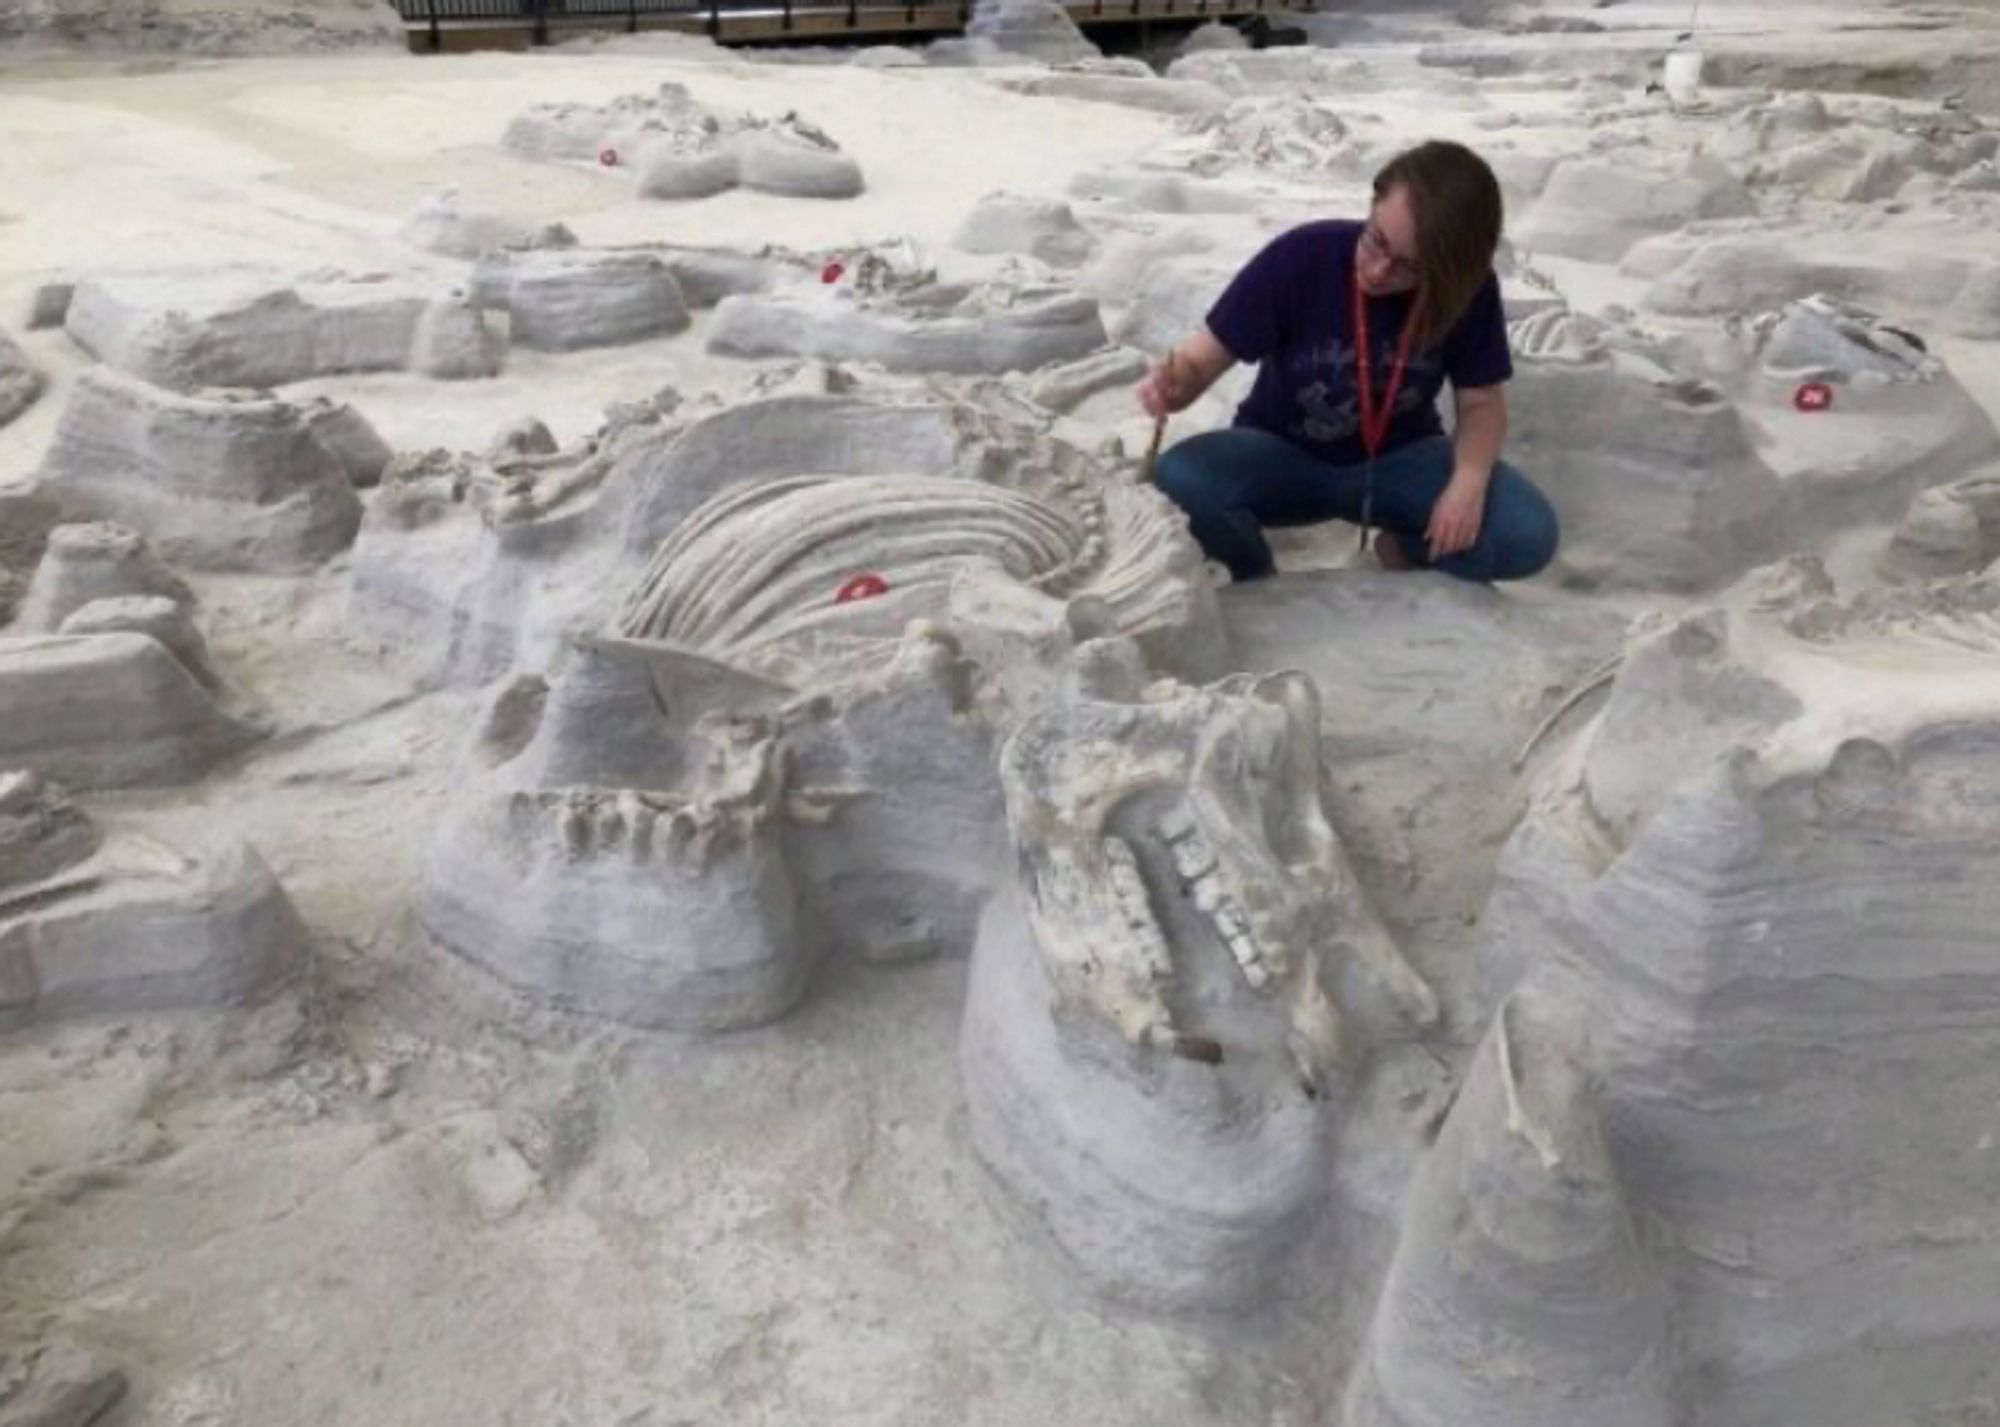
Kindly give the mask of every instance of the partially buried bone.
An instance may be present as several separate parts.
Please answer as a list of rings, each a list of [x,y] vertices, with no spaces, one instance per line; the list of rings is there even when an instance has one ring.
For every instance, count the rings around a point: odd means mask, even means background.
[[[1174,1012],[1170,995],[1180,976],[1137,842],[1158,848],[1252,990],[1285,1006],[1289,1053],[1309,1091],[1341,1060],[1340,1017],[1323,983],[1327,953],[1338,945],[1359,956],[1411,1019],[1427,1024],[1438,1014],[1434,994],[1405,962],[1361,890],[1325,812],[1317,692],[1302,674],[1237,676],[1202,689],[1164,682],[1129,702],[1106,690],[1084,688],[1021,727],[1002,753],[1002,778],[1027,887],[1029,920],[1051,975],[1058,1011],[1100,1017],[1132,1042],[1208,1060],[1212,1042]],[[1165,810],[1135,820],[1130,813],[1163,797]]]

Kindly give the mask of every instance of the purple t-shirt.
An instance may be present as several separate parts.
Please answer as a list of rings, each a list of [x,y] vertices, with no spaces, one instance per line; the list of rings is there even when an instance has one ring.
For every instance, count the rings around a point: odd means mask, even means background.
[[[1273,240],[1238,274],[1207,315],[1207,328],[1237,360],[1259,364],[1253,390],[1237,411],[1236,422],[1284,437],[1335,464],[1357,464],[1368,458],[1361,436],[1352,308],[1354,255],[1363,224],[1351,221],[1321,221],[1297,227]],[[1443,432],[1435,403],[1446,378],[1459,390],[1492,386],[1512,378],[1512,364],[1497,279],[1489,275],[1466,311],[1439,344],[1411,354],[1382,452]],[[1385,397],[1399,337],[1413,301],[1411,293],[1366,299],[1375,400]]]

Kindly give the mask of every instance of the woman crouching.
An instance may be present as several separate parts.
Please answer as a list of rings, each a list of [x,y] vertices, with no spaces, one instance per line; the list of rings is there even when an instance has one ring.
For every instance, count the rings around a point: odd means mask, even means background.
[[[1140,401],[1156,420],[1187,407],[1238,361],[1257,363],[1256,381],[1230,428],[1197,435],[1162,453],[1157,483],[1187,514],[1196,540],[1239,581],[1262,578],[1276,569],[1264,529],[1344,520],[1375,532],[1374,552],[1385,569],[1434,568],[1464,579],[1490,581],[1529,577],[1549,564],[1559,541],[1558,521],[1546,497],[1499,455],[1508,427],[1505,388],[1513,367],[1493,261],[1503,224],[1500,190],[1488,165],[1462,145],[1432,141],[1399,155],[1378,174],[1367,221],[1321,220],[1277,237],[1234,278],[1196,333],[1176,348],[1139,388]],[[1435,403],[1446,379],[1454,388],[1455,433],[1444,436]]]

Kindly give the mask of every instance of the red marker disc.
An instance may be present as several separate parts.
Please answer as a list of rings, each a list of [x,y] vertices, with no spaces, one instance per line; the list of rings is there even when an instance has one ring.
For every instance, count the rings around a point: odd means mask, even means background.
[[[837,261],[827,263],[822,269],[820,276],[821,283],[830,285],[836,283],[844,275],[844,265]]]
[[[601,165],[607,167],[616,167],[619,162],[619,156],[615,148],[607,147],[599,152],[598,160]]]
[[[1801,385],[1795,393],[1794,404],[1797,410],[1804,413],[1818,413],[1830,409],[1833,403],[1833,390],[1827,383],[1810,382]]]
[[[881,576],[871,573],[864,573],[853,577],[841,586],[835,596],[836,604],[844,604],[880,596],[889,592],[889,585]]]

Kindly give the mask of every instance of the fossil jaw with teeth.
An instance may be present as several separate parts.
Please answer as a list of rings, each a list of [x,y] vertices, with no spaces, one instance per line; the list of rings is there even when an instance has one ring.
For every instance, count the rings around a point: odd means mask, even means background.
[[[1102,1018],[1132,1042],[1209,1060],[1219,1047],[1172,1009],[1172,993],[1181,980],[1153,890],[1144,875],[1144,843],[1156,848],[1254,992],[1284,1005],[1288,1050],[1309,1091],[1340,1059],[1339,1015],[1322,981],[1326,957],[1337,945],[1361,957],[1412,1019],[1428,1023],[1437,1015],[1435,996],[1405,963],[1363,895],[1324,811],[1317,693],[1301,674],[1239,676],[1199,689],[1165,681],[1140,693],[1086,688],[1023,725],[1002,753],[1002,781],[1027,888],[1028,917],[1051,979],[1057,1012]],[[1167,805],[1134,830],[1131,811],[1158,801]]]
[[[731,756],[716,763],[722,780],[696,791],[574,786],[549,789],[518,789],[508,796],[509,815],[516,831],[531,837],[538,829],[553,836],[567,860],[624,855],[637,865],[651,862],[656,855],[698,867],[751,840],[782,811],[813,817],[824,795],[818,790],[789,788],[791,777],[783,743],[753,734],[735,739]]]
[[[1190,812],[1179,806],[1162,818],[1156,829],[1171,850],[1175,865],[1191,890],[1195,905],[1210,917],[1253,991],[1266,991],[1273,979],[1273,969],[1259,947],[1242,904],[1224,888],[1218,869],[1217,855]]]
[[[1326,814],[1317,695],[1303,675],[1237,676],[1202,688],[1150,677],[1134,640],[1089,639],[1072,654],[1062,691],[1021,723],[1000,754],[1001,785],[1021,876],[988,906],[975,942],[960,1051],[971,1143],[1013,1207],[1101,1294],[1152,1309],[1224,1312],[1265,1302],[1289,1276],[1328,1202],[1345,1108],[1317,1092],[1340,1058],[1340,1011],[1328,989],[1335,957],[1360,954],[1417,1019],[1435,1014],[1431,993],[1401,960],[1361,894]]]
[[[566,1009],[650,1027],[710,1033],[762,1023],[785,1013],[804,995],[814,963],[830,948],[867,950],[887,927],[905,947],[940,919],[925,875],[950,869],[954,823],[977,821],[980,872],[990,871],[997,795],[970,797],[944,780],[925,782],[926,760],[960,758],[959,748],[925,744],[951,716],[949,699],[920,697],[955,677],[947,642],[917,630],[893,656],[879,689],[855,694],[848,703],[795,698],[777,686],[684,651],[609,637],[580,641],[554,687],[502,693],[487,725],[481,782],[447,813],[432,844],[421,914],[436,941],[532,996]],[[888,735],[859,705],[890,703],[898,691],[920,704],[914,720],[893,721],[896,771],[915,786],[916,809],[888,798],[845,743]],[[961,756],[977,768],[979,793],[990,783],[990,756],[967,740]],[[886,906],[853,891],[854,882],[890,885]]]
[[[613,767],[606,783],[586,782],[590,768],[560,770],[562,781],[538,786],[532,749],[490,775],[500,786],[470,798],[447,819],[432,847],[422,916],[437,940],[529,993],[570,1009],[645,1026],[707,1032],[755,1024],[784,1013],[803,995],[814,958],[797,913],[797,890],[783,844],[782,814],[802,792],[788,786],[788,761],[774,739],[748,736],[716,748],[715,768],[689,770],[686,786],[668,789],[622,786]]]

